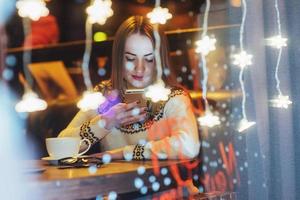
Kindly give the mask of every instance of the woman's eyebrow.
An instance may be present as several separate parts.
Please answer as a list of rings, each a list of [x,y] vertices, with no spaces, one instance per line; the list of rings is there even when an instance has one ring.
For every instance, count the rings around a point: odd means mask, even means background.
[[[125,52],[125,54],[129,54],[135,56],[137,55],[129,52]]]
[[[128,54],[134,56],[138,56],[136,54],[128,52],[125,52],[125,54]],[[154,54],[153,53],[152,51],[151,53],[145,54],[144,57],[146,57]]]
[[[147,53],[149,54],[145,54],[144,57],[146,57],[150,55],[153,55],[153,53]]]

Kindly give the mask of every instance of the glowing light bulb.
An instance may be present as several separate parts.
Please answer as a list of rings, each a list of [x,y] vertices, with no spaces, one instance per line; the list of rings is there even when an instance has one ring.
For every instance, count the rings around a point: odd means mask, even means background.
[[[19,16],[24,17],[28,17],[33,20],[35,21],[39,20],[40,17],[44,17],[48,15],[49,14],[49,10],[47,9],[46,4],[43,0],[19,0],[16,4],[16,8],[17,6]]]
[[[215,126],[220,125],[220,120],[218,116],[214,115],[209,111],[206,111],[204,116],[200,117],[197,118],[198,122],[199,122],[200,126],[205,126],[210,127],[210,128]]]
[[[290,104],[292,104],[292,101],[289,100],[289,96],[278,95],[278,97],[274,99],[270,100],[271,105],[272,107],[283,108],[287,109]]]
[[[247,129],[251,127],[256,124],[256,122],[250,121],[249,121],[246,119],[242,119],[239,124],[238,127],[238,131],[241,132],[242,132]]]
[[[196,41],[197,49],[196,47],[196,52],[199,53],[200,53],[206,56],[208,53],[216,49],[215,44],[216,43],[216,39],[214,38],[210,38],[210,37],[206,35],[207,36],[205,36],[200,40]]]
[[[96,23],[97,23],[101,25],[105,24],[106,20],[113,15],[113,11],[111,8],[112,3],[111,0],[95,0],[93,4],[86,9],[87,15],[88,13],[88,20],[91,24]]]
[[[168,97],[171,92],[172,91],[168,88],[166,88],[164,83],[162,82],[164,81],[158,81],[158,82],[149,86],[145,89],[145,95],[146,97],[151,99],[153,102],[164,101],[168,100]]]
[[[233,60],[234,58],[233,64],[238,66],[242,68],[243,68],[252,64],[252,57],[254,57],[250,54],[246,54],[248,53],[244,51],[242,51],[238,54],[233,55]]]
[[[94,34],[94,40],[95,42],[99,42],[107,40],[107,34],[104,32],[98,32]]]
[[[78,107],[83,111],[89,111],[87,110],[97,109],[101,103],[102,104],[105,100],[105,97],[99,92],[95,92],[85,91],[83,95],[83,97],[77,104]]]
[[[44,110],[47,108],[47,103],[43,100],[39,98],[38,99],[38,95],[32,91],[28,92],[26,92],[23,96],[21,101],[16,104],[15,109],[18,112],[32,112]]]
[[[270,38],[268,38],[266,39],[267,45],[280,49],[281,48],[287,46],[287,40],[289,39],[281,37],[281,35],[277,35],[275,36],[274,36]]]
[[[150,18],[150,22],[154,24],[165,24],[167,20],[172,18],[172,15],[167,8],[163,8],[159,6],[160,7],[156,7],[152,10],[153,11],[149,13],[148,12],[147,17]]]

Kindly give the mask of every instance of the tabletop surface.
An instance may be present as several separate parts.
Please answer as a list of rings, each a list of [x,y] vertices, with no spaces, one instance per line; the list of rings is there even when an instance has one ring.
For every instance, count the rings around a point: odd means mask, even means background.
[[[36,196],[38,197],[43,196],[44,199],[71,199],[90,198],[99,195],[107,194],[112,191],[119,193],[125,193],[135,191],[139,191],[134,184],[135,178],[139,178],[144,181],[145,186],[150,187],[152,183],[149,182],[149,176],[154,175],[153,167],[154,168],[152,161],[114,161],[108,164],[104,164],[98,168],[82,168],[58,169],[57,166],[52,166],[43,161],[27,161],[26,165],[28,169],[44,169],[44,171],[26,174],[26,178],[28,179],[28,190],[31,191],[31,196]],[[189,161],[160,161],[157,166],[161,168],[173,165],[179,165]],[[143,174],[138,174],[137,169],[142,166],[145,169]],[[163,185],[161,181],[159,185]],[[165,175],[168,176],[173,177],[170,175]]]
[[[139,192],[139,190],[135,184],[135,178],[142,180],[144,186],[151,190],[153,181],[150,181],[149,177],[153,176],[155,180],[160,186],[157,194],[161,193],[163,195],[178,197],[175,191],[177,186],[174,176],[174,172],[172,172],[171,168],[178,167],[176,173],[181,173],[180,168],[191,161],[185,160],[181,161],[177,160],[170,160],[157,162],[147,161],[115,161],[103,165],[96,169],[82,168],[58,169],[57,166],[52,166],[44,161],[26,161],[23,166],[27,169],[38,169],[24,174],[27,179],[26,187],[27,191],[25,199],[62,199],[66,200],[71,199],[87,199],[99,196],[107,196],[110,192],[114,192],[118,194],[122,194],[130,192]],[[208,199],[235,199],[235,193],[215,193],[200,193],[195,196],[195,199],[207,200]],[[168,169],[166,173],[154,176],[155,167],[160,173],[160,169],[164,168]],[[165,187],[164,180],[167,177],[171,179],[171,184]],[[138,169],[142,166],[145,169],[138,173]],[[173,191],[164,195],[164,191]],[[179,174],[183,179],[185,178],[183,174]]]

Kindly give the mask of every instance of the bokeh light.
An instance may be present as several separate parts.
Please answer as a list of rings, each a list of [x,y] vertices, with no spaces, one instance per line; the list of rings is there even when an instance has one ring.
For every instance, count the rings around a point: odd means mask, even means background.
[[[25,92],[25,94],[23,96],[21,101],[16,104],[15,109],[18,112],[32,112],[44,110],[47,108],[47,103],[43,100],[39,98],[38,99],[38,95],[32,91],[28,91],[30,92]]]
[[[95,42],[99,42],[107,40],[107,34],[104,32],[96,32],[94,35],[94,40]]]
[[[168,100],[168,97],[171,92],[171,90],[170,89],[165,87],[164,83],[161,81],[149,86],[145,89],[145,95],[146,97],[151,99],[153,102],[164,101]]]
[[[113,15],[113,11],[111,8],[112,3],[111,0],[94,0],[93,4],[86,9],[87,15],[88,13],[88,22],[92,24],[97,23],[101,25],[105,24],[106,20]]]
[[[46,4],[43,0],[19,0],[16,4],[16,8],[17,6],[19,16],[24,17],[22,18],[26,17],[30,18],[30,19],[35,21],[39,20],[40,17],[44,17],[48,15],[49,14],[49,10],[47,9]]]
[[[165,24],[167,20],[172,18],[172,15],[167,8],[163,8],[159,6],[157,7],[156,7],[152,10],[153,11],[149,13],[148,12],[147,17],[150,18],[150,22],[154,24]]]
[[[78,107],[83,111],[87,111],[89,110],[96,109],[105,101],[105,97],[99,92],[94,92],[86,91],[85,93],[84,91],[83,97],[77,104]]]

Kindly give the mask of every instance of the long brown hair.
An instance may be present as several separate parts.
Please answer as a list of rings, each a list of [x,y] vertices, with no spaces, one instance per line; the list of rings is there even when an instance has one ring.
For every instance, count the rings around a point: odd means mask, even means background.
[[[142,16],[133,16],[125,20],[118,29],[114,38],[113,46],[112,59],[112,72],[111,77],[112,85],[113,89],[117,89],[117,90],[122,92],[123,84],[124,86],[123,75],[123,62],[125,43],[129,35],[137,33],[147,36],[151,41],[154,47],[155,42],[153,26],[148,19]],[[161,39],[160,52],[163,72],[167,67],[171,73],[167,76],[163,73],[162,78],[166,85],[171,87],[173,86],[177,86],[176,81],[174,77],[169,57],[169,50],[166,36],[161,30],[159,32]]]

